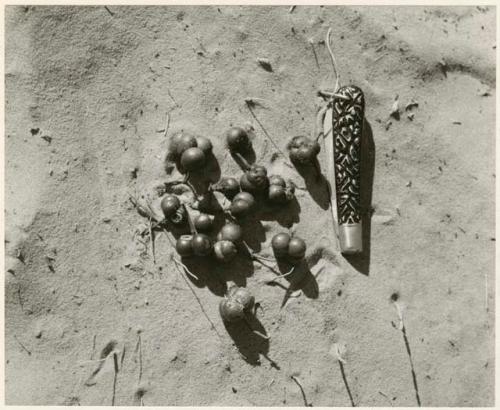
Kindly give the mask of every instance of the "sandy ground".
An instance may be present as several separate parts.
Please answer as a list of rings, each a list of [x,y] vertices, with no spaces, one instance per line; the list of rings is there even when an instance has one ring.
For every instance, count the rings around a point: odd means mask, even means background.
[[[315,406],[417,406],[417,395],[423,406],[492,406],[494,397],[494,185],[496,10],[492,7],[447,8],[413,7],[296,7],[291,13],[287,7],[8,7],[6,13],[6,403],[11,404],[54,404],[109,405],[121,405],[213,405],[303,406],[305,401],[292,375],[302,384],[307,402]],[[245,238],[254,248],[268,255],[271,235],[290,227],[307,241],[310,274],[281,309],[285,289],[263,284],[275,274],[243,259],[228,268],[195,266],[206,279],[191,284],[217,331],[213,330],[195,298],[170,261],[171,248],[164,233],[156,238],[156,265],[133,233],[147,222],[128,202],[129,191],[151,192],[156,183],[167,180],[163,164],[167,141],[162,133],[167,111],[170,115],[169,135],[183,128],[212,138],[221,175],[239,175],[241,171],[225,150],[221,135],[231,125],[253,124],[257,161],[305,186],[302,178],[279,158],[272,162],[275,147],[266,139],[262,125],[283,151],[290,137],[311,132],[317,103],[316,90],[334,82],[323,38],[329,26],[333,28],[334,48],[344,84],[355,83],[366,92],[366,118],[371,128],[371,212],[368,251],[358,259],[347,260],[339,253],[322,185],[298,192],[296,207],[262,215],[245,227]],[[210,279],[217,274],[247,287],[262,305],[256,320],[271,337],[270,343],[249,334],[246,327],[228,332],[218,314],[218,303],[225,290]],[[266,99],[251,115],[243,100],[250,96]],[[401,107],[401,119],[388,119],[396,95]],[[335,344],[345,347],[342,367],[335,356]],[[255,59],[268,58],[274,71],[265,71]],[[404,332],[400,329],[397,309],[403,310]],[[116,350],[118,372],[115,378],[112,350]],[[410,100],[418,101],[418,107],[404,111]]]

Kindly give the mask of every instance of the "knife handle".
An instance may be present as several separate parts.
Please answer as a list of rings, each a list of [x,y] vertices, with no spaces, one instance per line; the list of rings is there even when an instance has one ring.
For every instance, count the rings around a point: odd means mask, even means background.
[[[362,236],[362,223],[360,202],[361,176],[361,148],[363,129],[365,101],[363,91],[356,86],[348,85],[338,89],[336,93],[345,98],[336,98],[333,103],[332,126],[334,149],[335,179],[339,237],[341,252],[345,254],[352,254],[361,253],[363,249]]]

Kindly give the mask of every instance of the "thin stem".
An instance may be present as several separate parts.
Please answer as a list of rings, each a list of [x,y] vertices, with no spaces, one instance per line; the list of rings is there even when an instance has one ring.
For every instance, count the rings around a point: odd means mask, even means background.
[[[304,401],[305,407],[309,407],[311,406],[308,402],[306,397],[305,392],[300,381],[296,376],[292,375],[291,377],[294,381],[299,387],[301,391],[302,396]]]
[[[289,271],[283,274],[277,276],[273,279],[277,279],[286,277],[290,275],[294,272],[295,267],[291,267],[293,268]]]
[[[254,329],[252,329],[252,332],[265,339],[268,340],[270,339],[270,336],[264,334]]]
[[[31,356],[32,352],[25,347],[19,340],[15,334],[14,337],[17,342],[22,348],[25,351]]]
[[[378,393],[387,399],[391,407],[393,407],[392,401],[390,399],[386,394],[381,391],[378,391]]]
[[[233,155],[238,158],[239,161],[243,164],[243,168],[246,170],[249,170],[251,167],[247,160],[238,152],[234,151],[236,152],[233,152]]]
[[[155,238],[152,225],[152,220],[153,219],[149,218],[149,232],[151,243],[151,253],[152,251],[153,264],[156,264],[155,249]]]
[[[251,248],[247,243],[247,242],[243,240],[242,242],[246,248],[252,258],[256,258],[267,261],[271,262],[275,262],[277,261],[273,258],[270,258],[259,255],[253,250]]]
[[[257,259],[266,261],[271,262],[275,262],[277,261],[273,258],[270,258],[262,256],[254,252],[251,255],[252,258],[256,258]]]
[[[261,101],[270,103],[270,101],[262,98],[254,97],[248,97],[244,99],[245,103],[253,105],[259,104],[260,105],[262,105],[258,102]]]
[[[194,197],[197,198],[198,198],[198,195],[195,188],[190,181],[189,178],[190,176],[188,171],[185,176],[182,183],[189,187],[193,193]]]
[[[230,213],[230,210],[226,209],[225,208],[222,212],[226,218],[226,219],[230,221],[230,222],[237,223],[237,219]]]
[[[172,257],[173,260],[175,264],[182,267],[186,273],[194,279],[197,280],[199,280],[199,278],[190,271],[185,264],[184,265],[181,261],[174,257]]]
[[[334,99],[336,98],[346,100],[346,101],[350,99],[348,97],[341,94],[335,93],[337,92],[332,92],[325,90],[319,90],[318,93],[319,96],[326,98]]]
[[[314,138],[316,142],[321,138],[319,137],[324,137],[324,121],[328,107],[329,106],[325,106],[320,109],[317,114],[315,123],[313,140]]]
[[[107,356],[106,358],[100,359],[96,359],[81,361],[78,362],[78,365],[83,365],[93,363],[98,363],[103,362],[107,360]]]
[[[279,154],[283,156],[283,158],[287,158],[285,154],[283,152],[278,146],[268,133],[267,131],[259,120],[256,116],[251,107],[250,104],[246,103],[248,109],[253,117],[257,122],[263,131],[265,135],[269,140],[275,148]],[[285,163],[289,163],[286,160]]]
[[[164,136],[166,139],[168,131],[170,122],[170,116],[168,112],[166,115],[166,121],[164,131]]]
[[[261,260],[257,258],[253,258],[253,260],[259,263],[263,266],[267,268],[278,275],[280,275],[280,272],[274,267],[269,266],[266,264]],[[267,281],[266,284],[268,284],[274,282],[275,279],[269,281]]]
[[[314,43],[312,39],[310,39],[309,42],[311,46],[314,55],[315,61],[318,69],[319,71],[320,67],[317,55],[315,50]]]
[[[142,342],[140,332],[138,335],[138,341],[139,359],[139,370],[138,383],[140,384],[142,377],[143,370],[142,355]]]
[[[343,362],[339,360],[340,361],[338,361],[341,372],[342,377],[349,397],[350,402],[352,407],[356,407],[348,382],[345,374],[344,366]]]
[[[113,355],[114,365],[114,374],[113,385],[112,404],[110,405],[114,406],[115,405],[116,387],[118,372],[119,371],[118,366],[118,359],[116,351]]]
[[[190,231],[192,235],[196,235],[198,233],[195,226],[193,222],[190,214],[185,205],[186,204],[182,204],[186,213],[187,218],[190,229]]]
[[[327,33],[326,40],[326,42],[325,40],[330,56],[332,65],[334,73],[336,78],[334,91],[336,92],[339,89],[340,85],[340,76],[337,69],[337,65],[335,57],[333,52],[331,48],[330,41],[331,33],[331,29],[330,27]]]
[[[248,321],[249,320],[245,317],[243,320],[244,322],[251,331],[261,337],[267,340],[271,339],[270,338],[270,336],[264,334],[257,330],[253,329]]]

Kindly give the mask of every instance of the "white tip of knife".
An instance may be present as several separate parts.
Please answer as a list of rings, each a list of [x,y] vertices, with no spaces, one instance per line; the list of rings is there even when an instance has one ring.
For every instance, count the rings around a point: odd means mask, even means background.
[[[341,253],[346,254],[354,254],[361,253],[363,249],[362,244],[362,223],[356,223],[354,224],[345,224],[339,225],[339,239],[340,243]]]

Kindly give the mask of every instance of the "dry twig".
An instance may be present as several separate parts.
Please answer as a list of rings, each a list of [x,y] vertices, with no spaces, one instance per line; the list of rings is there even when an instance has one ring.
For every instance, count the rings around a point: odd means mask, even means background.
[[[312,407],[312,404],[309,404],[307,400],[305,392],[302,385],[300,381],[297,376],[292,375],[291,377],[294,381],[299,387],[302,395],[305,407]]]

